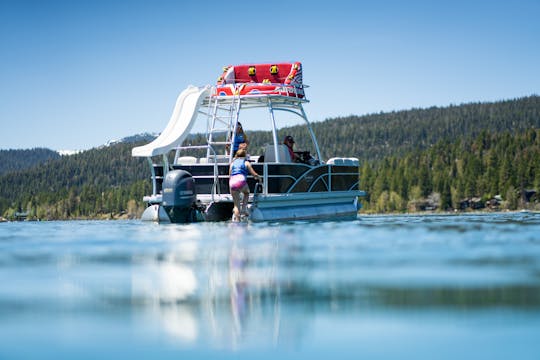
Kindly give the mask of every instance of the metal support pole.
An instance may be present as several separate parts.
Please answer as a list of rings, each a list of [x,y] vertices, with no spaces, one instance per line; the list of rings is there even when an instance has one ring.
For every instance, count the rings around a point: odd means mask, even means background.
[[[317,140],[316,141],[315,135],[312,128],[310,123],[307,119],[307,117],[302,105],[302,104],[299,105],[302,115],[303,118],[306,123],[312,139],[312,141],[315,146],[315,148],[317,155],[318,160],[322,162],[323,160],[321,156],[320,151]]]
[[[278,150],[278,142],[276,126],[272,102],[270,98],[268,98],[268,105],[270,116],[272,123],[272,133],[274,145],[275,158],[277,162],[281,162],[280,153]]]

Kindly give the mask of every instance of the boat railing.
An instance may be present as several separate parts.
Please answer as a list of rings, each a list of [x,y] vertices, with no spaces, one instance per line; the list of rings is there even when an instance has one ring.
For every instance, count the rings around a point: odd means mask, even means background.
[[[215,197],[216,193],[221,196],[221,192],[219,184],[219,179],[218,156],[213,146],[208,144],[206,145],[196,145],[180,146],[175,148],[176,152],[174,164],[181,164],[183,163],[178,160],[183,158],[187,160],[186,158],[190,158],[189,161],[185,161],[183,165],[196,164],[197,162],[196,157],[180,157],[179,155],[182,150],[192,150],[203,149],[207,150],[207,154],[205,163],[208,165],[213,165],[213,184],[211,190],[211,200],[215,202]],[[215,161],[209,161],[213,159]]]

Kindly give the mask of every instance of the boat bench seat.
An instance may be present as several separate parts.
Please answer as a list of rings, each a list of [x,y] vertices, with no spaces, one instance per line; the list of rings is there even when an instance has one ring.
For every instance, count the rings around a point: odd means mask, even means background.
[[[358,166],[360,161],[356,158],[351,157],[345,158],[339,157],[335,157],[330,159],[325,163],[330,164],[336,165],[351,166]]]
[[[190,156],[181,156],[183,157],[179,157],[176,161],[177,164],[184,165],[195,164],[199,161],[198,160],[196,157]]]
[[[219,155],[213,156],[215,155],[210,155],[207,159],[207,157],[200,158],[199,161],[200,164],[209,164],[207,163],[213,164],[214,162],[221,163],[229,163],[229,156],[227,155]]]
[[[302,86],[301,63],[297,62],[292,62],[290,63],[258,64],[247,65],[238,65],[226,67],[223,74],[218,81],[218,85],[252,83],[292,84],[299,86]]]
[[[278,151],[279,155],[280,163],[288,163],[292,162],[292,160],[289,152],[286,145],[282,144],[278,144]],[[267,162],[278,162],[276,158],[274,149],[274,145],[266,145],[265,150],[264,161]]]

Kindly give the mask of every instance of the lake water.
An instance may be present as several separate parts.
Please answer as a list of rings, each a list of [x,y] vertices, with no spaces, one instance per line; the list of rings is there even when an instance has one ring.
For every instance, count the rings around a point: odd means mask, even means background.
[[[247,224],[213,223],[182,225],[161,225],[131,221],[87,221],[0,223],[0,359],[107,359],[191,359],[214,358],[254,359],[540,359],[540,214],[512,213],[445,216],[360,216],[357,221]]]

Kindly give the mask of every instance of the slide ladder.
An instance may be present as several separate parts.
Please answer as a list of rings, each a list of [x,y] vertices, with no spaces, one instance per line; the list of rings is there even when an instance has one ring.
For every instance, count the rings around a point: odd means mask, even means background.
[[[224,104],[220,104],[220,97],[216,96],[212,98],[213,102],[211,119],[209,123],[209,127],[207,132],[208,136],[207,141],[209,145],[213,147],[218,146],[228,146],[230,150],[232,147],[233,136],[240,109],[240,95],[234,95],[231,101]],[[210,149],[208,149],[207,156],[210,156]]]

